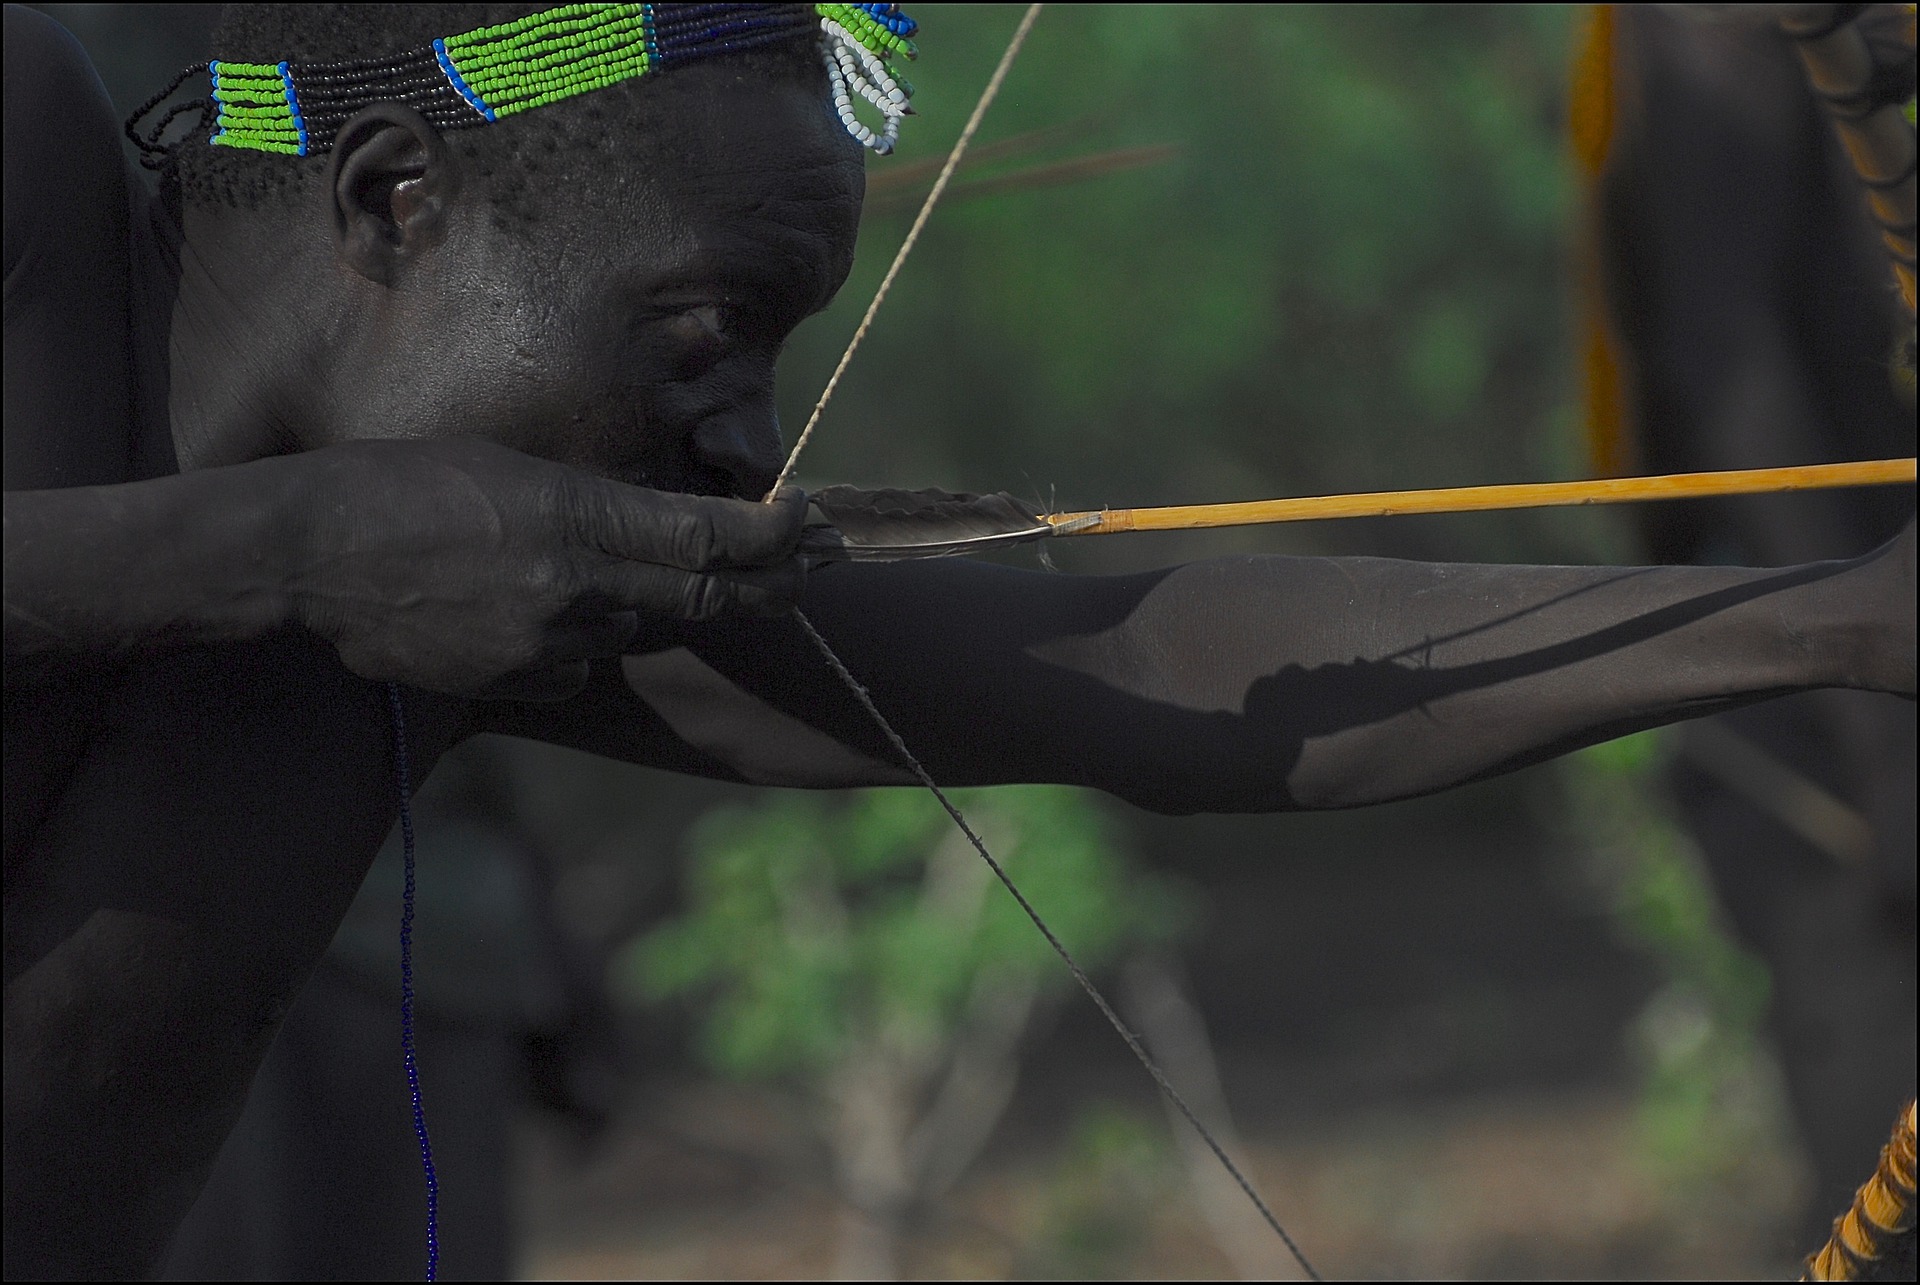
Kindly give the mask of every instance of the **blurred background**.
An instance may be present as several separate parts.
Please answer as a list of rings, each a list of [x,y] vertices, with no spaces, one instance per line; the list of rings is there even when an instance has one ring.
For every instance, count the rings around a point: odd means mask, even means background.
[[[1899,329],[1852,183],[1784,45],[1728,20],[1548,7],[1059,6],[1048,9],[824,421],[800,480],[1008,491],[1071,510],[1910,454],[1913,405],[1887,360]],[[976,793],[965,803],[1041,911],[1108,988],[1328,1276],[1788,1276],[1864,1177],[1914,1078],[1913,706],[1894,701],[1802,698],[1701,727],[1644,736],[1433,798],[1337,815],[1159,818],[1089,793],[1029,788]],[[446,1276],[1282,1276],[1298,1270],[1161,1106],[1145,1075],[925,799],[904,791],[809,797],[684,780],[528,743],[483,739],[452,756],[420,799],[422,1075],[439,1163]],[[387,854],[295,1012],[168,1268],[176,1276],[373,1276],[418,1270],[422,1205],[397,1043],[399,873]],[[1912,493],[1724,502],[1668,512],[1535,511],[1059,542],[1059,570],[1100,574],[1240,551],[1534,562],[1777,561],[1860,552],[1899,528]],[[1018,6],[921,5],[916,107],[896,157],[872,161],[858,263],[840,301],[797,333],[781,366],[785,422],[804,418],[1016,22]],[[123,111],[205,56],[217,5],[41,5],[82,39]]]

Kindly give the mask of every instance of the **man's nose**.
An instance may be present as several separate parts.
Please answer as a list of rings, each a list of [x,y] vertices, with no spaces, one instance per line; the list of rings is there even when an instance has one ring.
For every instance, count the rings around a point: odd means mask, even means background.
[[[725,475],[731,493],[742,498],[760,499],[772,485],[783,462],[782,445],[777,414],[769,397],[765,403],[714,416],[703,421],[692,436],[695,455],[699,465]]]

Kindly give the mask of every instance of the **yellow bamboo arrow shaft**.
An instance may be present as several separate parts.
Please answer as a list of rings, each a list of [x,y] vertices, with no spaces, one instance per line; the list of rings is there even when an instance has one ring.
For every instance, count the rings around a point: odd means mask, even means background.
[[[1052,514],[1048,518],[1059,535],[1090,535],[1124,531],[1188,529],[1341,518],[1634,502],[1915,482],[1915,458],[1531,484],[1515,484],[1274,499],[1261,501]]]

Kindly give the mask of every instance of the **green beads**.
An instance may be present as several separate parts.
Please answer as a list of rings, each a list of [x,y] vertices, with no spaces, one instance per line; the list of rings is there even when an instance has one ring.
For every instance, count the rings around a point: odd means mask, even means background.
[[[912,41],[894,33],[871,16],[862,6],[843,3],[824,3],[813,6],[821,17],[830,19],[844,28],[874,54],[883,57],[896,53],[911,60],[917,56],[917,48]]]
[[[218,145],[294,155],[305,154],[305,139],[289,89],[289,81],[284,65],[217,61],[210,64],[214,97],[218,106],[219,127],[210,142]]]
[[[912,91],[885,66],[888,55],[914,56],[914,21],[892,4],[566,4],[378,58],[295,64],[210,62],[217,113],[213,144],[303,157],[327,153],[352,114],[373,102],[392,101],[414,108],[436,129],[467,129],[695,60],[726,56],[785,42],[815,41],[831,86],[835,109],[851,135],[878,152],[890,151]],[[877,133],[852,114],[854,100],[865,99],[885,117]]]
[[[446,38],[442,44],[447,59],[471,91],[494,116],[506,116],[606,86],[646,73],[651,59],[646,50],[647,5],[574,5],[548,10],[511,22]]]

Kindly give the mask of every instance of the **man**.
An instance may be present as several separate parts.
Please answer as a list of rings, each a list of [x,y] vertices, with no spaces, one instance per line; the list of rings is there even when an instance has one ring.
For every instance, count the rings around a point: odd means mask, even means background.
[[[1818,686],[1913,693],[1913,533],[1867,557],[1776,571],[1435,566],[1364,559],[1237,558],[1117,578],[1046,576],[968,562],[829,567],[803,583],[793,559],[803,499],[757,503],[780,462],[770,383],[780,342],[845,279],[863,186],[861,141],[836,114],[811,14],[786,38],[681,61],[482,126],[458,113],[460,51],[524,8],[235,8],[215,49],[301,89],[321,150],[301,156],[190,142],[161,202],[130,201],[111,119],[83,56],[51,22],[7,14],[6,1243],[9,1273],[126,1274],[145,1270],[190,1202],[289,1001],[331,935],[397,808],[389,682],[397,683],[414,779],[451,745],[482,730],[533,736],[671,770],[770,784],[821,787],[910,783],[884,738],[785,613],[799,603],[936,777],[955,784],[1043,781],[1090,785],[1168,812],[1350,806],[1440,789],[1623,732]],[[571,6],[525,28],[573,57]],[[655,31],[692,31],[702,7],[654,6]]]

